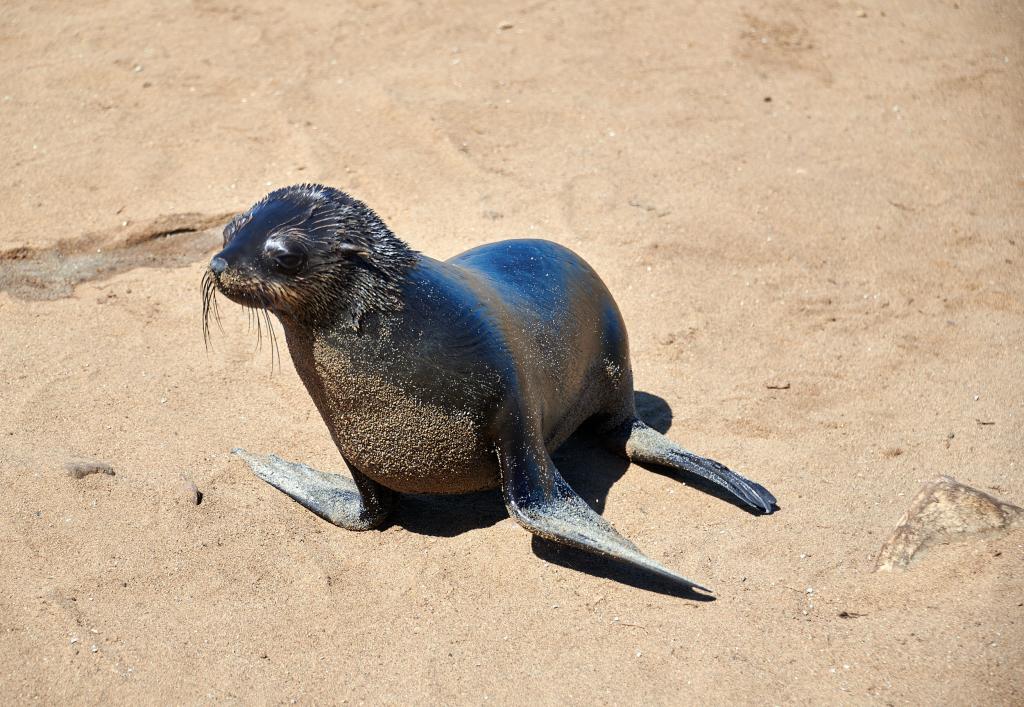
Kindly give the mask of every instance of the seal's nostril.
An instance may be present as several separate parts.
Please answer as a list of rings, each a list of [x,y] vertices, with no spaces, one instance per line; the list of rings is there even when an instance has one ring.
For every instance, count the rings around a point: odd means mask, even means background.
[[[222,274],[228,267],[227,261],[223,258],[218,256],[212,259],[209,266],[211,271],[218,275]]]

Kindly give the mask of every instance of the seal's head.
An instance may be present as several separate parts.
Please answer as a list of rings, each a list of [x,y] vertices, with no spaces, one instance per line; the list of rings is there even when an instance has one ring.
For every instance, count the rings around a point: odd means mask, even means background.
[[[271,311],[280,317],[308,325],[339,322],[356,329],[365,311],[401,305],[398,295],[402,275],[415,262],[416,254],[390,232],[377,215],[363,203],[335,189],[319,185],[302,184],[276,190],[233,219],[224,229],[224,248],[211,260],[203,281],[205,331],[215,291],[246,307]]]

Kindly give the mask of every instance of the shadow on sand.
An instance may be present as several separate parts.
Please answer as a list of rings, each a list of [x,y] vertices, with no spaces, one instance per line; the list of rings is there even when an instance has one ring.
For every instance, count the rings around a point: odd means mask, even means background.
[[[489,527],[509,516],[498,491],[486,491],[477,493],[454,496],[403,495],[391,522],[411,532],[432,536],[451,537],[478,528]],[[603,513],[610,488],[621,478],[629,466],[629,461],[606,451],[590,432],[580,431],[553,454],[553,460],[565,479],[596,512]],[[633,567],[534,536],[532,549],[538,557],[555,564],[653,592],[702,601],[713,600],[711,596],[687,589]],[[655,395],[638,391],[635,396],[639,416],[650,426],[665,434],[671,426],[673,417],[671,408],[665,400]],[[714,486],[704,483],[701,479],[687,475],[686,483],[745,510],[749,510]],[[651,467],[652,471],[677,478],[680,474],[660,467]]]

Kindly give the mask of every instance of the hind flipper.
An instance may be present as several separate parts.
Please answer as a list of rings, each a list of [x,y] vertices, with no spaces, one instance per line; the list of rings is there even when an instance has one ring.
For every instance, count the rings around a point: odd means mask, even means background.
[[[252,454],[243,449],[237,448],[231,452],[244,460],[256,475],[323,519],[342,528],[359,531],[372,529],[383,522],[392,506],[392,493],[350,467],[353,479],[341,475],[324,473],[303,464],[286,461],[274,455],[261,456]]]
[[[655,464],[696,475],[723,488],[745,504],[763,513],[772,513],[776,505],[776,498],[762,486],[727,468],[719,462],[696,455],[682,448],[638,419],[634,419],[629,425],[629,435],[625,445],[625,453],[631,461],[642,464]]]
[[[622,536],[604,519],[590,508],[573,490],[561,476],[541,442],[531,444],[506,443],[498,452],[503,496],[510,516],[529,531],[544,538],[572,546],[588,552],[613,558],[647,571],[685,587],[711,591],[705,587],[681,576],[642,554],[631,542]]]

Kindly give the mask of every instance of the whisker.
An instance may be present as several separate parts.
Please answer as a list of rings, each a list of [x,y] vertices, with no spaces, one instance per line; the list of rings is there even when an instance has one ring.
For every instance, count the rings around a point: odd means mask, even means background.
[[[264,308],[263,313],[267,326],[269,334],[271,354],[271,374],[273,376],[275,356],[276,355],[278,371],[280,372],[281,368],[281,358],[276,336],[272,321],[268,310]]]
[[[224,331],[220,313],[215,284],[211,284],[211,298],[212,310],[215,322],[216,322],[218,330],[224,335]]]
[[[208,352],[210,347],[209,316],[209,293],[207,285],[207,275],[204,273],[201,286],[202,308],[202,330],[205,350]]]
[[[211,348],[211,334],[209,320],[211,309],[214,311],[218,326],[222,330],[220,324],[219,313],[216,308],[216,290],[214,281],[210,272],[206,271],[203,276],[201,288],[202,294],[202,327],[204,343],[204,347],[208,353]]]
[[[250,318],[250,323],[255,322],[255,326],[257,338],[256,346],[254,352],[258,352],[262,350],[262,328],[260,319],[255,306],[250,306],[247,308]]]

